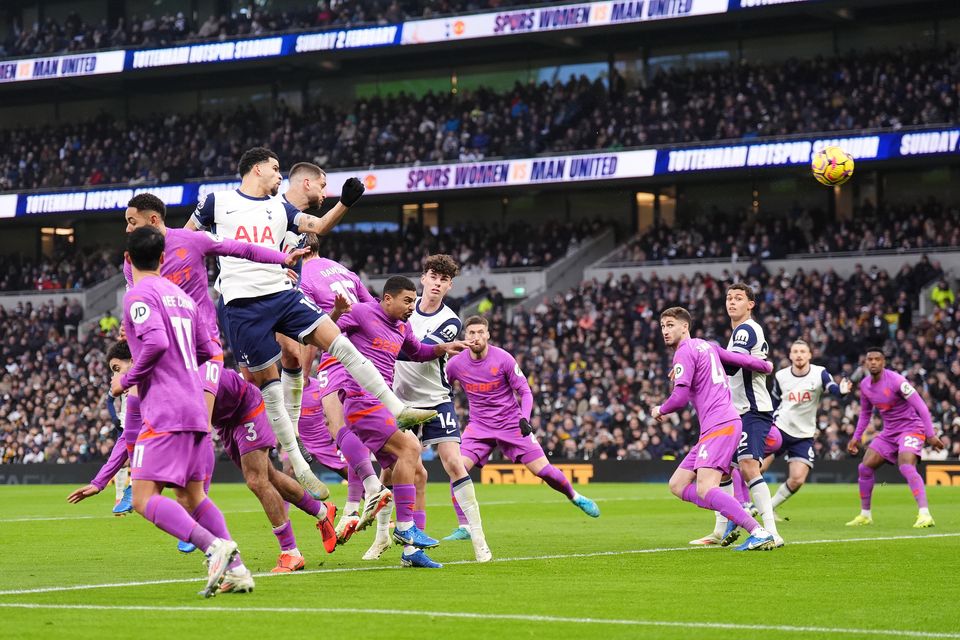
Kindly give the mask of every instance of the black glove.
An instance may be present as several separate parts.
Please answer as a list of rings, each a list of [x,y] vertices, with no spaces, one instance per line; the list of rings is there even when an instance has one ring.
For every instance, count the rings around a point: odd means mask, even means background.
[[[530,435],[535,431],[529,421],[525,418],[521,418],[519,423],[519,427],[521,434],[525,437]]]
[[[360,199],[366,189],[359,179],[351,176],[344,184],[341,190],[340,202],[347,207],[351,207]]]

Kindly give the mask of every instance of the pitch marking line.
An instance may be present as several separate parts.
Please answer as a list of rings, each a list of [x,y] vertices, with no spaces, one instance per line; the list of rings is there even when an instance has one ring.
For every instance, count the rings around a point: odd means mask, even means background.
[[[96,519],[115,520],[119,517],[111,514],[105,515],[47,516],[43,515],[33,516],[25,516],[13,518],[0,518],[0,524],[9,523],[21,523],[55,521],[91,520]],[[596,499],[595,502],[617,502],[676,501],[675,497],[671,495],[661,497],[650,496],[603,498]],[[485,506],[492,506],[540,504],[563,504],[570,502],[564,499],[554,500],[520,501],[488,501],[481,503]],[[250,509],[248,510],[231,510],[223,511],[224,515],[255,513],[263,513],[262,509]]]
[[[597,624],[627,626],[788,632],[825,634],[829,636],[842,635],[861,635],[949,639],[960,639],[960,633],[888,629],[839,628],[808,626],[743,624],[737,623],[657,620],[583,618],[537,615],[428,611],[381,609],[337,608],[254,607],[148,606],[126,605],[88,605],[17,603],[0,603],[0,608],[40,610],[84,610],[97,611],[221,613],[234,614],[251,613],[255,614],[270,613],[376,614],[381,615],[482,620],[572,624]]]
[[[132,582],[91,584],[32,588],[0,591],[0,596],[5,596],[74,591],[108,588],[121,588],[156,585],[204,582],[203,578],[194,577]],[[679,547],[651,548],[643,549],[590,552],[586,553],[545,555],[502,558],[495,558],[491,562],[498,563],[601,557],[673,552],[706,551],[709,547],[688,546]],[[907,540],[960,537],[960,533],[935,534],[812,540],[789,542],[788,545],[834,544]],[[396,570],[403,569],[398,565],[374,565],[372,566],[348,567],[307,570],[290,573],[275,573],[269,572],[252,574],[257,578],[288,577],[321,574]],[[461,560],[443,563],[447,566],[477,564],[471,560]]]

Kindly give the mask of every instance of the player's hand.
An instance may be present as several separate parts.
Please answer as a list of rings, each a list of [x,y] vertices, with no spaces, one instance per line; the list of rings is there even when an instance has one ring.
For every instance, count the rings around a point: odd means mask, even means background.
[[[334,306],[334,312],[340,315],[348,313],[352,310],[352,302],[341,293],[337,293],[335,297]]]
[[[841,395],[846,395],[852,390],[853,384],[848,378],[844,377],[839,384],[839,388]]]
[[[295,265],[300,259],[310,253],[310,248],[301,248],[299,249],[295,249],[287,254],[287,257],[284,263],[286,266],[291,267]]]
[[[461,340],[436,345],[442,352],[448,355],[456,355],[469,347],[468,343]]]
[[[121,374],[119,372],[115,372],[112,377],[111,382],[110,393],[115,397],[121,396],[124,390],[120,382],[121,378]]]
[[[68,496],[67,501],[72,504],[75,504],[87,498],[98,494],[101,490],[93,484],[88,484],[75,490]]]
[[[936,451],[941,451],[944,447],[943,443],[938,436],[934,435],[925,439],[925,444],[930,447],[932,447]]]
[[[350,177],[344,184],[341,190],[340,201],[345,207],[351,207],[360,199],[364,192],[365,188],[361,181],[354,177]]]
[[[856,455],[859,453],[860,441],[859,439],[851,439],[847,445],[847,452],[851,455]]]
[[[299,278],[298,274],[292,269],[286,269],[286,275],[294,286],[298,282]]]
[[[660,405],[654,407],[651,411],[651,417],[660,424],[666,419],[663,415],[660,410]]]
[[[521,418],[518,425],[522,436],[526,437],[531,435],[534,430],[530,422],[525,418]]]

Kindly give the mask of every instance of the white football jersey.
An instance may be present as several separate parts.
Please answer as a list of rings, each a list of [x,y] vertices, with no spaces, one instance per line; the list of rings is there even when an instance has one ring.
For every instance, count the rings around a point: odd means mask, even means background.
[[[773,410],[772,400],[766,386],[766,375],[740,369],[735,374],[730,376],[731,390],[734,405],[739,414],[743,415],[749,411],[769,412]],[[767,360],[768,347],[763,330],[755,320],[748,319],[736,327],[733,332],[727,350],[748,354],[761,359]]]
[[[451,401],[451,389],[445,373],[446,355],[440,358],[422,363],[398,359],[395,366],[394,391],[404,403],[414,407],[428,408]],[[421,298],[418,298],[410,320],[415,336],[422,342],[428,344],[448,343],[457,339],[462,327],[459,317],[445,304],[432,314],[426,314],[420,311]]]
[[[301,212],[288,202],[282,196],[250,197],[237,190],[210,193],[198,206],[191,218],[198,227],[209,230],[225,238],[280,250],[285,234],[289,231],[297,232]],[[238,258],[224,256],[218,258],[220,266],[219,288],[226,304],[237,298],[256,298],[291,289],[293,285],[286,274],[286,268],[277,264],[262,264]]]
[[[781,431],[796,438],[811,438],[816,435],[817,421],[817,410],[824,391],[834,391],[835,386],[839,390],[838,386],[824,367],[811,364],[808,373],[802,376],[795,375],[789,366],[775,373],[774,395],[779,397],[779,405],[775,414],[775,423]]]

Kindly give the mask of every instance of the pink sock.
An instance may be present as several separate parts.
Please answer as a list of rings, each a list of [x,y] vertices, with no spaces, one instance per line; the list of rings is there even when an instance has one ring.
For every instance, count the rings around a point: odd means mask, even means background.
[[[874,487],[875,475],[873,469],[861,463],[858,467],[858,480],[861,502],[861,509],[866,510],[871,510],[872,492]]]
[[[144,513],[144,517],[156,526],[179,540],[189,541],[202,550],[206,550],[216,537],[194,520],[179,503],[169,498],[159,495],[153,495],[148,501]]]
[[[914,465],[899,465],[900,472],[907,481],[909,487],[916,501],[919,508],[928,508],[928,504],[923,480]]]
[[[548,463],[537,475],[553,489],[563,494],[569,499],[573,499],[575,492],[571,484],[560,470]]]
[[[700,499],[696,491],[696,484],[688,484],[683,490],[681,496],[682,500],[692,503],[701,508],[708,509],[704,501]]]
[[[454,493],[454,488],[451,482],[451,497],[457,518],[458,524],[465,527],[468,526],[468,521],[457,500]]]
[[[362,479],[375,474],[370,459],[370,453],[357,436],[351,430],[344,427],[339,430],[336,437],[336,445],[346,460],[349,466],[353,467],[356,473],[362,481]]]
[[[296,547],[296,542],[292,527],[292,523],[288,521],[279,527],[273,528],[273,532],[277,539],[281,549],[281,551],[287,551]]]
[[[314,517],[315,517],[320,513],[322,506],[320,502],[314,498],[308,493],[304,491],[303,495],[297,502],[295,506],[302,511]]]
[[[725,517],[744,529],[751,534],[759,525],[755,519],[751,517],[737,501],[736,498],[725,493],[718,487],[714,487],[707,492],[704,501],[708,509],[718,511]]]
[[[232,540],[223,515],[219,509],[209,498],[205,498],[198,506],[191,515],[198,523],[216,537],[226,540]],[[232,569],[242,564],[242,561],[238,552],[229,564],[229,568]],[[204,549],[207,547],[201,547],[197,545],[200,548]]]
[[[425,530],[426,522],[426,514],[424,510],[414,510],[413,513],[414,524],[421,530]]]
[[[748,488],[739,470],[735,469],[730,476],[733,483],[734,495],[738,502],[741,504],[747,503],[751,501]]]
[[[364,494],[364,489],[361,477],[357,474],[352,465],[347,464],[347,478],[348,482],[347,497],[347,501],[359,503],[362,499]]]
[[[393,490],[393,496],[396,507],[396,523],[414,522],[414,513],[413,513],[416,491],[413,484],[395,484]]]

